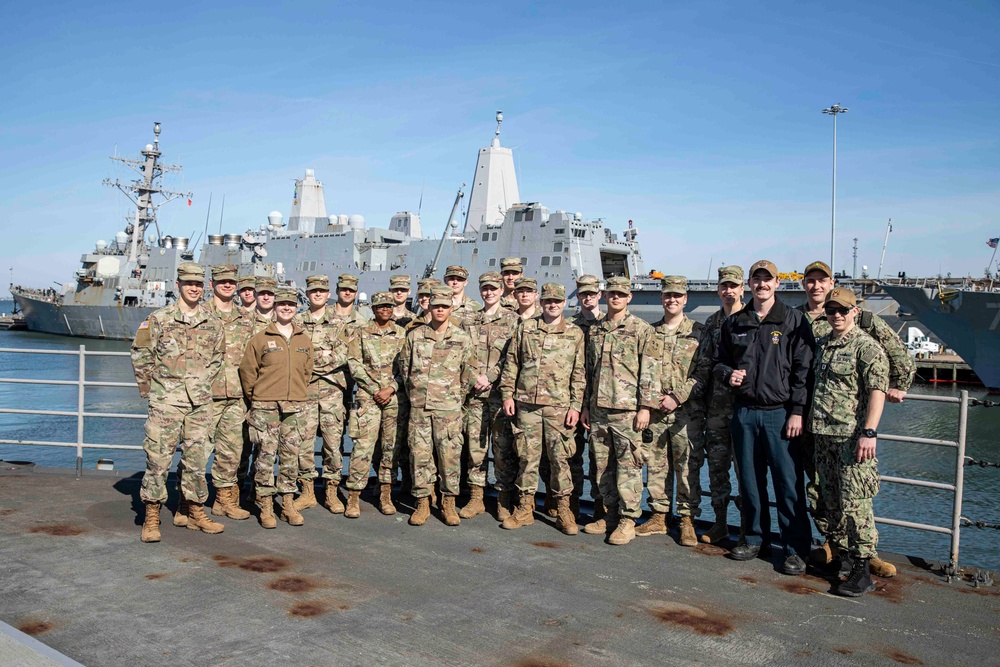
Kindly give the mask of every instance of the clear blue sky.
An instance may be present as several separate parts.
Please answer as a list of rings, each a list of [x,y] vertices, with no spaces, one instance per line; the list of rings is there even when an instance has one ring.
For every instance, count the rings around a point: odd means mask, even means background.
[[[440,235],[456,188],[472,176],[477,150],[492,138],[494,110],[505,111],[503,143],[514,148],[522,199],[603,219],[618,231],[635,219],[649,268],[701,277],[720,262],[747,264],[764,255],[788,270],[829,255],[832,121],[819,110],[837,101],[851,109],[838,120],[838,269],[851,269],[851,238],[859,238],[859,263],[877,267],[886,220],[895,222],[886,257],[886,273],[980,275],[991,255],[985,240],[1000,235],[1000,41],[1000,3],[974,2],[429,3],[425,2],[174,3],[109,7],[108,3],[22,3],[8,8],[0,29],[0,203],[0,267],[19,283],[40,286],[70,279],[82,252],[118,231],[127,206],[101,179],[118,173],[108,157],[115,150],[132,158],[151,138],[152,121],[161,121],[164,156],[185,166],[183,180],[170,177],[165,185],[195,191],[194,206],[175,201],[160,213],[165,233],[198,236],[213,193],[212,228],[217,231],[221,199],[225,195],[225,229],[234,233],[262,223],[270,210],[290,211],[293,180],[311,167],[325,184],[329,213],[362,213],[371,225],[386,226],[393,211],[415,209],[423,190],[423,229]]]

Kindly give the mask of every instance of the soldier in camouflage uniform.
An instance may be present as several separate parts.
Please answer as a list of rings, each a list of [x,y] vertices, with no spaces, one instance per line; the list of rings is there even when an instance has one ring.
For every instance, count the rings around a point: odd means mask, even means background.
[[[442,515],[446,525],[455,526],[461,522],[454,503],[459,491],[461,468],[463,407],[467,394],[473,389],[476,364],[475,346],[469,335],[450,321],[453,306],[452,289],[444,287],[436,287],[430,301],[431,320],[428,324],[414,328],[408,334],[400,355],[401,374],[404,379],[411,408],[408,436],[411,453],[413,495],[417,500],[417,506],[409,521],[410,525],[423,525],[430,514],[430,495],[434,481],[433,451],[437,452],[442,494]]]
[[[611,526],[616,526],[609,539],[610,544],[623,545],[635,538],[634,520],[641,515],[642,469],[645,462],[642,432],[648,427],[651,411],[659,405],[660,352],[658,338],[650,325],[628,312],[627,307],[632,298],[631,283],[627,277],[608,278],[604,297],[608,307],[607,317],[591,328],[588,346],[594,365],[587,387],[587,394],[581,418],[584,426],[591,429],[591,443],[597,463],[595,472],[608,518],[595,511],[595,521],[585,526],[584,531],[590,534],[602,534]]]
[[[517,280],[523,276],[523,269],[520,257],[509,257],[500,259],[502,283],[503,281],[503,294],[500,301],[502,307],[514,311],[518,310],[518,304],[514,296],[514,291]]]
[[[515,286],[514,298],[517,303],[516,312],[522,321],[523,320],[539,315],[538,304],[538,287],[535,279],[528,277],[521,277],[516,281]]]
[[[500,305],[501,275],[493,271],[482,274],[479,279],[480,292],[485,307],[466,321],[463,327],[472,339],[476,347],[475,385],[466,405],[465,431],[467,436],[466,460],[468,468],[468,481],[471,492],[469,503],[459,512],[461,518],[472,518],[485,511],[483,496],[487,481],[488,465],[487,453],[492,443],[499,509],[509,512],[511,495],[517,470],[517,458],[512,440],[509,436],[509,427],[502,415],[502,403],[499,387],[500,376],[504,367],[509,342],[518,323],[517,315]]]
[[[250,514],[239,506],[238,470],[244,449],[243,429],[246,410],[238,369],[247,343],[252,335],[253,322],[250,315],[233,302],[237,284],[237,267],[229,265],[212,266],[212,278],[213,298],[205,305],[210,313],[221,321],[224,329],[226,350],[222,368],[213,384],[213,420],[212,437],[214,456],[211,472],[216,493],[216,500],[212,508],[212,514],[238,520],[248,519]]]
[[[575,450],[574,432],[578,423],[586,386],[584,332],[563,317],[566,300],[565,287],[556,283],[546,283],[541,292],[542,315],[521,322],[511,343],[500,386],[505,414],[517,418],[513,430],[520,467],[516,485],[520,493],[518,508],[501,524],[506,530],[532,524],[542,449],[546,450],[552,471],[550,478],[544,480],[557,502],[557,527],[566,535],[576,535],[578,530],[569,502],[573,484],[569,461]]]
[[[203,507],[208,497],[206,469],[210,448],[210,432],[212,424],[212,385],[222,366],[225,353],[225,335],[222,323],[201,304],[205,277],[204,267],[192,262],[185,262],[178,267],[177,284],[179,298],[177,302],[154,312],[139,326],[131,350],[132,364],[141,396],[149,399],[149,414],[145,428],[146,471],[143,477],[140,494],[146,510],[141,536],[143,542],[160,542],[159,518],[160,508],[167,498],[166,482],[169,468],[179,440],[183,439],[182,458],[186,471],[181,480],[181,492],[187,503],[187,528],[208,533],[221,533],[224,527],[206,516]]]
[[[308,402],[301,416],[304,423],[305,446],[300,449],[299,481],[303,493],[296,502],[296,508],[300,511],[316,505],[314,482],[316,477],[315,452],[315,438],[318,430],[322,438],[323,477],[327,486],[323,506],[334,514],[343,513],[345,508],[337,493],[343,469],[342,441],[350,387],[347,375],[348,348],[355,331],[357,321],[353,307],[348,313],[346,320],[339,317],[335,306],[327,305],[330,294],[328,276],[314,275],[306,278],[306,287],[310,305],[308,310],[296,316],[295,325],[302,328],[311,340],[314,359],[307,395]],[[338,278],[338,300],[352,299],[356,293],[357,279],[345,274]]]
[[[390,276],[389,291],[393,298],[393,308],[392,321],[403,328],[417,317],[416,313],[410,310],[407,306],[407,301],[411,293],[411,279],[409,275],[404,274]],[[374,296],[371,304],[374,309]]]
[[[255,308],[256,296],[255,294],[256,282],[255,276],[243,276],[238,279],[237,292],[239,300],[238,305],[242,311],[248,314],[252,314]]]
[[[881,346],[856,325],[856,299],[851,289],[835,288],[826,296],[825,313],[832,330],[818,342],[813,366],[814,380],[809,428],[815,439],[816,467],[828,510],[829,536],[841,560],[842,570],[851,569],[847,579],[833,588],[837,594],[858,597],[874,589],[868,561],[875,555],[878,536],[874,520],[872,500],[880,488],[876,454],[877,430],[883,409],[889,382],[889,361]]]
[[[599,305],[601,296],[601,281],[596,275],[583,275],[576,280],[578,300],[581,308],[571,321],[585,333],[586,367],[586,377],[589,383],[595,361],[590,358],[588,346],[586,342],[589,338],[591,327],[601,321],[605,316]],[[594,473],[596,466],[593,449],[586,446],[590,431],[578,423],[575,436],[575,451],[570,460],[571,473],[573,477],[573,491],[570,502],[573,514],[579,517],[579,502],[583,492],[584,477],[583,468],[583,456],[586,448],[589,453],[588,460],[589,464],[587,477],[591,486],[591,496],[595,507],[602,504],[598,483]]]
[[[889,389],[886,395],[887,402],[898,403],[903,401],[912,383],[916,368],[915,364],[906,347],[892,328],[881,318],[870,311],[859,309],[855,322],[858,327],[873,338],[881,346],[889,361]],[[820,260],[808,265],[803,273],[802,284],[807,296],[807,302],[799,307],[811,324],[816,341],[831,333],[831,326],[824,310],[825,300],[835,284],[833,273],[828,265]],[[829,511],[826,500],[820,490],[815,463],[813,434],[806,428],[800,441],[807,484],[807,497],[817,529],[826,538],[829,533]],[[891,577],[897,572],[895,566],[874,555],[870,561],[870,570],[878,576]],[[811,559],[818,564],[826,565],[836,558],[832,544],[828,539],[822,547],[812,552]]]
[[[360,494],[367,485],[374,451],[379,451],[381,456],[376,465],[378,477],[381,486],[380,511],[388,515],[396,513],[390,494],[396,462],[409,414],[408,402],[402,391],[402,379],[399,366],[399,353],[405,341],[405,329],[392,321],[393,295],[387,292],[379,292],[372,296],[374,320],[359,328],[350,345],[349,366],[352,377],[357,384],[356,402],[350,417],[348,432],[354,443],[350,459],[347,485],[349,494],[345,517],[356,518],[360,516]]]
[[[274,298],[277,287],[277,281],[273,278],[264,276],[260,276],[255,279],[255,298],[253,314],[253,333],[255,334],[267,328],[274,318]]]
[[[468,270],[461,266],[454,265],[447,267],[444,277],[444,282],[453,290],[453,316],[459,319],[463,323],[482,308],[481,304],[469,297],[465,292],[468,276]]]
[[[699,477],[703,456],[702,432],[704,423],[701,399],[713,365],[710,357],[706,358],[699,350],[701,326],[683,314],[687,301],[687,279],[682,276],[666,276],[661,281],[661,299],[665,316],[652,326],[659,340],[661,370],[658,408],[652,412],[649,427],[654,437],[646,450],[647,464],[647,487],[652,517],[634,531],[641,536],[667,533],[666,516],[670,510],[671,480],[675,483],[677,495],[677,511],[680,517],[680,545],[693,548],[698,542],[692,519],[700,515],[701,490]]]
[[[715,521],[712,527],[700,538],[703,543],[717,544],[729,538],[727,512],[732,490],[730,471],[733,459],[733,447],[730,425],[733,409],[733,400],[730,387],[711,374],[703,400],[705,416],[704,440],[704,455],[708,463],[709,485]],[[700,348],[705,359],[714,359],[717,355],[722,324],[728,316],[743,309],[744,273],[740,266],[723,266],[718,269],[719,280],[717,289],[721,304],[720,309],[708,317],[702,328]]]
[[[309,434],[304,432],[302,414],[307,404],[307,386],[313,370],[313,351],[310,336],[294,320],[297,304],[297,290],[283,286],[275,291],[275,320],[263,331],[253,336],[247,346],[239,371],[246,396],[252,403],[247,419],[252,439],[258,447],[259,455],[255,461],[255,492],[261,526],[268,529],[277,527],[273,509],[273,495],[282,494],[281,519],[293,526],[303,526],[303,517],[295,507],[296,479],[299,473],[300,446]],[[280,468],[277,480],[274,475],[275,457]]]

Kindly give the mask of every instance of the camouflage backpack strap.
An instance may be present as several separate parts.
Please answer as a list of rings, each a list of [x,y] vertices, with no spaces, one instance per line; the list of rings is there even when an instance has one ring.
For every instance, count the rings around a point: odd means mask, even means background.
[[[861,329],[867,333],[872,333],[874,330],[874,313],[868,310],[861,310],[859,320],[858,318],[858,323]]]

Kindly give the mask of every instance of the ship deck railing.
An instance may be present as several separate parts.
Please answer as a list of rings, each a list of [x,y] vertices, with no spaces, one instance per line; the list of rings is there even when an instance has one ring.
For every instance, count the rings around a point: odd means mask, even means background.
[[[147,419],[147,413],[129,413],[95,412],[86,410],[86,390],[91,387],[135,388],[136,382],[95,381],[86,379],[87,357],[130,357],[129,352],[89,351],[81,344],[77,350],[61,350],[10,348],[0,348],[0,354],[23,354],[54,355],[77,358],[77,378],[73,380],[54,380],[34,378],[0,378],[2,384],[77,386],[76,410],[47,410],[12,408],[0,405],[0,414],[42,415],[47,416],[72,417],[76,419],[76,441],[54,441],[0,438],[0,445],[76,448],[76,476],[83,475],[83,454],[86,449],[143,451],[143,446],[100,443],[89,443],[84,441],[86,419]],[[951,440],[882,433],[877,437],[882,441],[934,446],[954,450],[954,479],[948,483],[884,475],[880,475],[880,481],[950,492],[951,496],[952,513],[950,525],[943,526],[876,516],[875,521],[882,524],[950,535],[949,562],[945,573],[954,575],[958,570],[964,481],[969,394],[967,390],[961,390],[959,397],[909,394],[905,400],[957,404],[958,410],[955,440]]]

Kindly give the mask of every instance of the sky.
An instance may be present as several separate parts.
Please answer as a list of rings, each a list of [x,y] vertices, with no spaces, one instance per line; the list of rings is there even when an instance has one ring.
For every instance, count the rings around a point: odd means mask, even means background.
[[[338,2],[94,3],[22,3],[8,8],[0,28],[0,215],[0,266],[16,284],[44,287],[71,280],[81,254],[120,231],[131,206],[102,179],[129,176],[107,158],[115,153],[136,159],[159,121],[164,159],[185,169],[165,177],[164,188],[194,192],[191,206],[178,199],[159,211],[163,233],[193,237],[220,229],[232,233],[259,226],[273,209],[288,217],[295,180],[311,167],[324,184],[328,213],[363,214],[369,226],[386,227],[393,212],[420,208],[425,234],[441,235],[457,188],[471,179],[478,149],[493,139],[495,110],[504,110],[502,143],[514,150],[521,199],[602,219],[617,232],[634,219],[647,268],[703,279],[722,263],[746,265],[765,256],[787,271],[830,256],[833,119],[820,111],[837,102],[850,109],[837,120],[836,270],[853,273],[852,240],[858,238],[858,267],[877,273],[887,221],[893,219],[882,275],[982,275],[992,252],[985,241],[1000,234],[1000,4],[993,2],[630,2]]]

